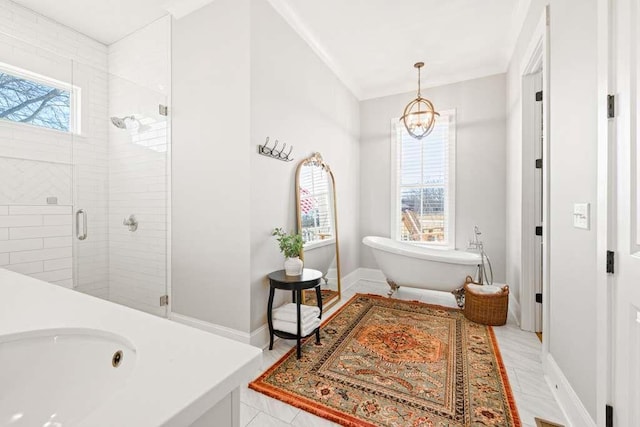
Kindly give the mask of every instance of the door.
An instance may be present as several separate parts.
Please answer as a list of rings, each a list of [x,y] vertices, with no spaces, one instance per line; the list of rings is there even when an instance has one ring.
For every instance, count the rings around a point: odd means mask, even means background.
[[[638,12],[640,0],[620,0],[615,2],[616,24],[613,30],[617,46],[615,47],[616,93],[615,133],[616,159],[614,194],[615,198],[616,239],[615,280],[613,284],[612,335],[614,349],[612,357],[613,365],[613,390],[614,426],[637,426],[640,419],[640,394],[638,390],[640,382],[640,206],[640,156],[638,118],[638,56]]]
[[[535,164],[529,166],[535,168],[534,185],[534,221],[536,226],[535,235],[536,233],[533,265],[534,269],[533,273],[535,298],[535,332],[542,332],[542,302],[543,240],[542,236],[543,224],[543,142],[544,138],[543,129],[543,80],[542,71],[540,71],[533,76],[536,94],[535,97],[533,140],[534,148]]]
[[[74,242],[74,286],[76,290],[163,317],[167,316],[168,220],[169,139],[168,115],[164,108],[167,104],[167,96],[143,85],[76,62],[74,69],[74,81],[77,86],[90,88],[92,80],[108,82],[108,106],[92,101],[93,92],[83,89],[85,107],[82,133],[74,136],[73,144]]]

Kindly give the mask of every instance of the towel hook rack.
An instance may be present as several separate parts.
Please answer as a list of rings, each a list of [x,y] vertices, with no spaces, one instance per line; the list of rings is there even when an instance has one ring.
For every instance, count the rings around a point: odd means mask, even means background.
[[[258,146],[258,154],[268,157],[287,162],[293,161],[294,159],[290,157],[294,146],[290,146],[288,151],[285,154],[285,151],[287,146],[286,142],[278,151],[279,140],[275,140],[273,147],[269,147],[269,137],[266,137],[266,140],[264,144]]]

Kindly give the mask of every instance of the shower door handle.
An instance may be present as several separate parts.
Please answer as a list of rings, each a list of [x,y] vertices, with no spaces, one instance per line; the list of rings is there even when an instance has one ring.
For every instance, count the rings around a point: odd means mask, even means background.
[[[76,213],[76,235],[79,241],[80,240],[85,240],[87,237],[87,214],[85,210],[83,209],[79,209]],[[83,225],[82,229],[82,233],[80,233],[80,219],[82,216],[82,221]]]

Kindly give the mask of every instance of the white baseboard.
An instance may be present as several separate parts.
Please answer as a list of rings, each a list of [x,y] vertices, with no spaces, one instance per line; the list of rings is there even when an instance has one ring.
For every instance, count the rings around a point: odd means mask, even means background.
[[[591,417],[560,368],[555,361],[550,353],[547,353],[545,358],[543,358],[543,369],[547,380],[556,399],[569,425],[566,427],[596,427],[596,423]]]
[[[386,283],[386,279],[384,275],[381,270],[377,269],[365,268],[360,268],[356,270],[360,280],[365,280],[371,282],[375,282]]]
[[[251,335],[248,333],[240,331],[194,318],[176,313],[170,313],[168,317],[171,320],[208,332],[244,343],[251,344]]]
[[[269,332],[267,323],[261,326],[249,334],[241,331],[204,321],[177,313],[170,313],[168,317],[172,320],[190,326],[244,343],[260,348],[266,348],[269,343]],[[342,278],[341,283],[342,291],[344,291],[359,281],[361,277],[361,269],[357,269]]]
[[[171,312],[168,317],[171,320],[228,338],[260,348],[266,348],[269,343],[269,333],[267,323],[261,326],[249,334],[247,333],[180,314]],[[376,269],[358,268],[353,271],[342,278],[341,283],[341,288],[343,292],[345,291],[361,280],[376,282],[386,283],[385,278],[381,271]]]
[[[193,317],[171,312],[168,317],[171,320],[228,338],[260,348],[264,348],[268,346],[269,342],[269,333],[267,323],[261,326],[249,334],[245,332],[193,318]],[[347,290],[360,281],[382,283],[386,284],[386,279],[383,273],[378,269],[364,268],[358,268],[353,271],[342,278],[341,283],[341,288],[343,292]],[[515,308],[514,316],[519,320],[520,309],[518,303],[514,299],[510,299],[510,311]]]
[[[269,340],[270,338],[269,333],[268,324],[264,324],[255,330],[250,334],[250,343],[252,346],[264,349],[269,345]],[[278,337],[273,337],[276,339]]]
[[[356,269],[350,273],[342,278],[341,283],[341,288],[342,292],[346,291],[348,289],[360,280],[360,275],[361,277],[360,270],[362,269]]]
[[[168,319],[221,336],[228,338],[260,348],[266,348],[269,343],[269,336],[268,325],[265,324],[258,328],[250,334],[230,328],[204,321],[194,318],[176,313],[171,313]]]
[[[518,326],[522,325],[521,324],[521,308],[519,303],[512,292],[510,292],[509,297],[509,312],[514,318]]]

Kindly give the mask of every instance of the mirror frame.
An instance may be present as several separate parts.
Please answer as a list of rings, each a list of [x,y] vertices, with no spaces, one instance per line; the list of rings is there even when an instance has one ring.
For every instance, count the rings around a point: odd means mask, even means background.
[[[337,274],[338,295],[327,302],[323,301],[323,313],[341,300],[341,271],[339,251],[339,241],[336,193],[335,177],[329,165],[325,163],[320,153],[316,152],[310,156],[300,161],[296,169],[295,185],[296,199],[296,216],[298,233],[302,233],[302,218],[300,206],[300,175],[302,167],[307,166],[316,166],[321,168],[330,176],[333,194],[333,213],[335,241],[336,264]],[[306,303],[306,293],[303,292],[302,304]],[[304,247],[300,256],[304,262]]]

